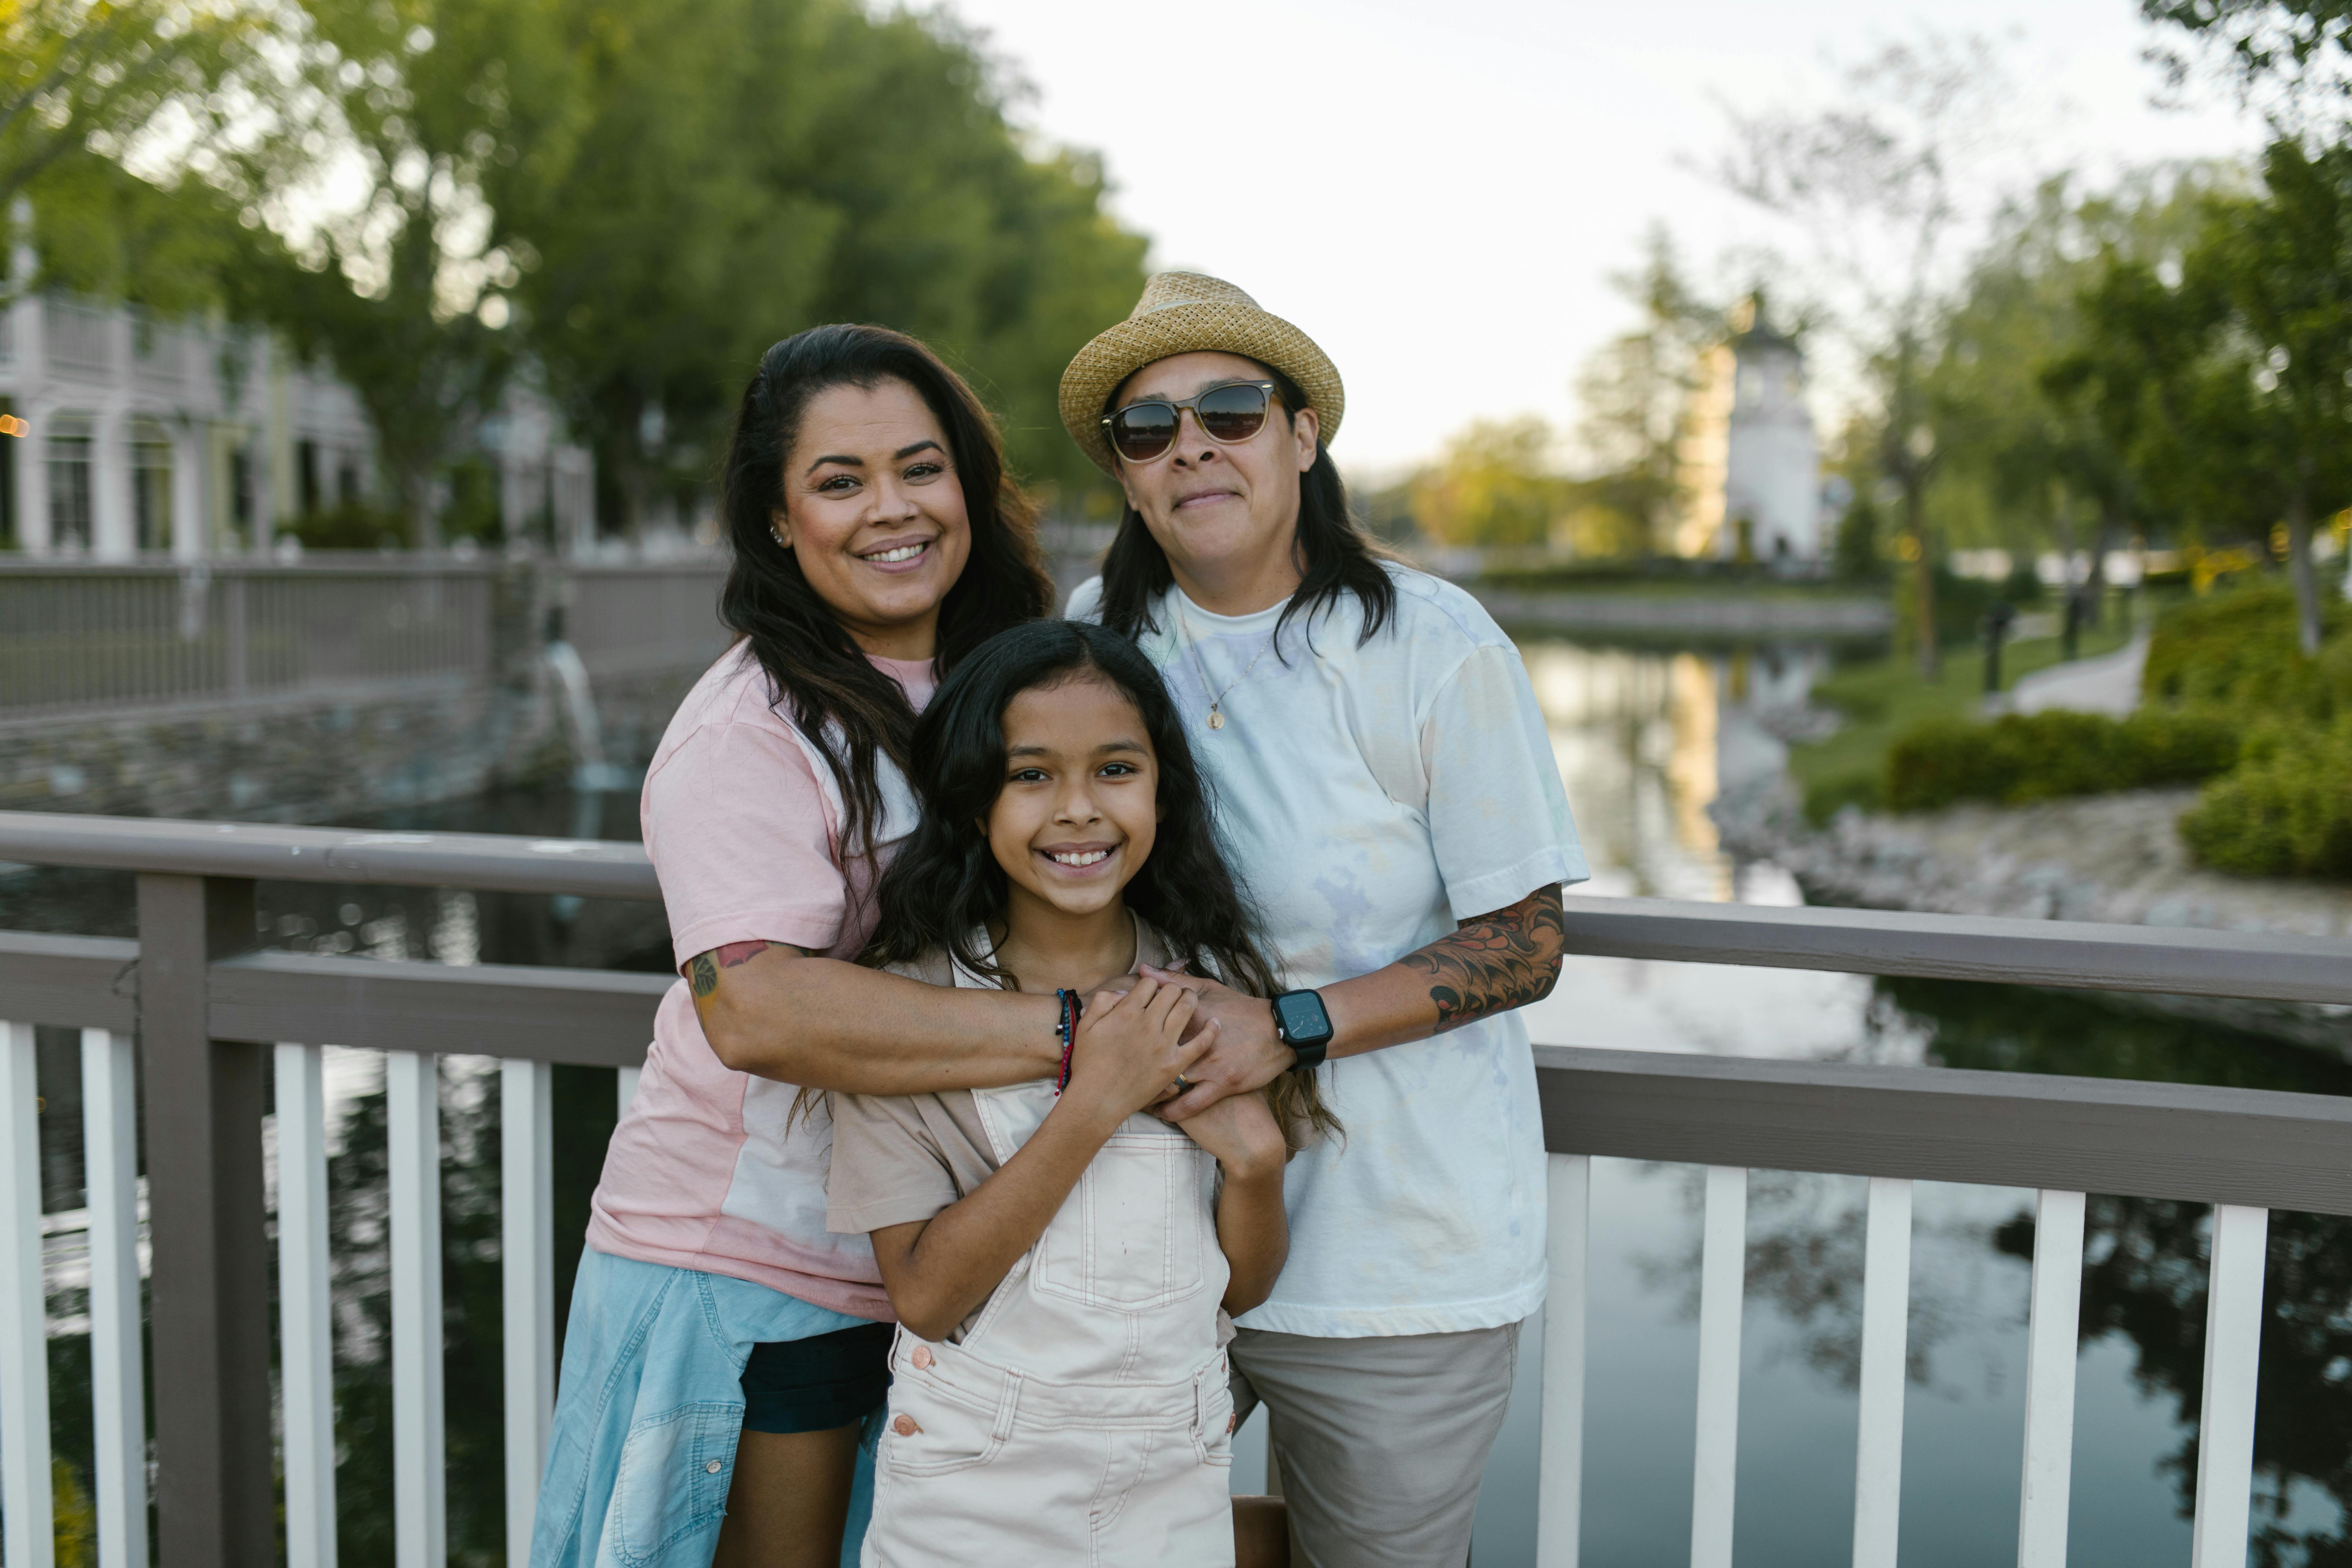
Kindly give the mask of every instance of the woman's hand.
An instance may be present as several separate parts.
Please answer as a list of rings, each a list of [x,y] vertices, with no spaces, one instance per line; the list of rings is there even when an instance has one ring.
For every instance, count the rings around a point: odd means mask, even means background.
[[[1189,991],[1196,997],[1196,1014],[1204,1023],[1199,1037],[1211,1041],[1208,1052],[1185,1075],[1192,1080],[1192,1088],[1156,1110],[1159,1115],[1180,1123],[1221,1100],[1261,1089],[1295,1064],[1297,1055],[1276,1036],[1271,1002],[1231,988],[1210,977],[1139,964],[1142,984],[1158,983]]]
[[[1277,1174],[1282,1171],[1287,1152],[1282,1131],[1264,1095],[1253,1092],[1231,1095],[1180,1122],[1181,1130],[1202,1148],[1217,1159],[1230,1183]]]
[[[1263,1303],[1270,1295],[1286,1257],[1288,1235],[1285,1206],[1285,1142],[1270,1106],[1261,1093],[1244,1091],[1219,1100],[1180,1123],[1181,1130],[1220,1162],[1224,1178],[1217,1198],[1216,1225],[1220,1247],[1228,1262],[1229,1279],[1222,1304],[1229,1314],[1239,1315]]]
[[[1072,1053],[1070,1080],[1063,1093],[1063,1103],[1106,1123],[1106,1133],[1131,1113],[1155,1104],[1179,1077],[1191,1074],[1222,1033],[1213,1024],[1188,1035],[1198,1004],[1184,987],[1144,977],[1125,993],[1097,992],[1083,1011]]]

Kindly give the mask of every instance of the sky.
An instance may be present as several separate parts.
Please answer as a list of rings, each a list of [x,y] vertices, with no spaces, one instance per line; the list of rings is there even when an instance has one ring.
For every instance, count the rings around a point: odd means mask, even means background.
[[[1639,261],[1645,233],[1663,224],[1700,279],[1731,287],[1720,258],[1761,244],[1803,248],[1702,172],[1727,142],[1726,109],[1820,108],[1836,100],[1840,66],[1958,17],[1995,46],[2014,89],[1991,179],[2021,189],[2038,175],[2073,168],[2100,181],[2128,166],[2174,158],[2246,154],[2259,145],[2259,127],[2219,91],[2196,91],[2187,110],[2153,107],[2163,77],[2142,55],[2158,35],[2139,20],[2136,0],[1975,0],[1966,8],[1890,0],[1684,0],[1673,5],[1549,0],[1239,0],[1234,5],[1103,5],[1100,0],[947,0],[946,11],[985,35],[987,48],[1032,86],[1015,114],[1037,137],[1101,154],[1119,218],[1152,238],[1151,266],[1208,271],[1231,280],[1315,338],[1341,369],[1349,401],[1334,455],[1356,475],[1384,479],[1429,456],[1470,419],[1535,412],[1561,424],[1574,417],[1570,384],[1580,362],[1637,319],[1610,281]]]

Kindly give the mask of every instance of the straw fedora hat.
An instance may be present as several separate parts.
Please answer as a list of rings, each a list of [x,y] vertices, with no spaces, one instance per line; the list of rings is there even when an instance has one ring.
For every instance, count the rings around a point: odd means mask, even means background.
[[[1139,368],[1160,359],[1190,352],[1216,351],[1241,355],[1279,370],[1296,384],[1318,416],[1320,437],[1327,444],[1336,436],[1344,409],[1344,390],[1339,372],[1322,350],[1297,327],[1261,309],[1244,291],[1223,280],[1196,273],[1165,272],[1152,276],[1129,317],[1097,336],[1073,358],[1060,383],[1059,410],[1067,431],[1096,465],[1116,479],[1117,465],[1099,422],[1110,393]]]

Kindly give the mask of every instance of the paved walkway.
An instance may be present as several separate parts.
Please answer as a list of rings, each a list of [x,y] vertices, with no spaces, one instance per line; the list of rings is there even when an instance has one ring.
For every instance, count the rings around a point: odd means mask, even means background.
[[[2030,713],[2056,709],[2103,713],[2120,717],[2130,713],[2137,705],[2143,671],[2148,650],[2148,634],[2143,629],[2126,647],[2105,656],[2058,665],[2021,677],[2011,690],[1987,703],[1988,711]]]

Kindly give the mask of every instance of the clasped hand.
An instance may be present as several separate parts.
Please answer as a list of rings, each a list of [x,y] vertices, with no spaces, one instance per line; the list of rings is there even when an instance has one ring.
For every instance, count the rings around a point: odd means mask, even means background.
[[[1063,1099],[1115,1124],[1160,1100],[1179,1079],[1192,1073],[1223,1033],[1214,1018],[1194,1028],[1198,1002],[1187,987],[1143,975],[1125,993],[1107,989],[1095,994],[1083,1012],[1072,1049],[1070,1077]]]
[[[1232,988],[1213,978],[1146,964],[1138,966],[1143,982],[1180,986],[1193,995],[1203,1037],[1211,1038],[1207,1051],[1187,1073],[1192,1087],[1152,1108],[1156,1114],[1178,1123],[1223,1099],[1261,1089],[1293,1065],[1296,1054],[1276,1034],[1271,1002]]]

